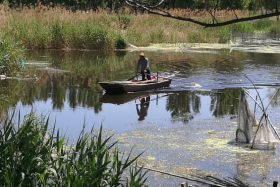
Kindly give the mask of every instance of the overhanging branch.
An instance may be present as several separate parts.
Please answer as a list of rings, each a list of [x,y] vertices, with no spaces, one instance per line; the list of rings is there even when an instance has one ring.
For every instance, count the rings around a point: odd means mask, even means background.
[[[250,21],[267,18],[277,16],[279,16],[280,14],[279,10],[272,13],[270,13],[264,14],[251,17],[238,18],[236,14],[236,19],[228,20],[229,21],[218,22],[215,17],[216,16],[211,13],[210,13],[213,22],[211,23],[204,22],[200,21],[187,17],[178,16],[170,14],[169,12],[158,8],[158,6],[169,0],[164,0],[160,1],[160,3],[154,6],[146,6],[142,4],[140,4],[136,1],[131,0],[127,0],[125,1],[129,6],[137,8],[141,8],[145,10],[149,13],[171,18],[179,20],[191,22],[202,26],[205,28],[212,27],[217,27],[224,26],[236,23]]]
[[[266,18],[280,15],[280,12],[276,12],[263,15],[261,15],[250,17],[235,19],[227,21],[216,23],[218,22],[212,23],[207,23],[192,19],[193,18],[190,18],[178,16],[173,15],[159,12],[154,11],[147,9],[146,10],[150,13],[160,15],[164,17],[168,17],[179,20],[187,21],[198,24],[199,25],[204,26],[204,28],[212,27],[216,27],[228,25],[241,22],[256,20]]]

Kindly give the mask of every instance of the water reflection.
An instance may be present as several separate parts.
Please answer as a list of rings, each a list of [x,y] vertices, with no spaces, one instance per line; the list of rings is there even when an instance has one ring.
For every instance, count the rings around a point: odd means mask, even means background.
[[[195,114],[200,112],[201,102],[201,96],[193,92],[189,92],[189,82],[196,82],[203,86],[199,90],[207,90],[202,95],[207,94],[211,97],[211,103],[210,108],[214,116],[220,116],[226,114],[235,114],[237,102],[234,98],[238,98],[238,91],[223,89],[229,87],[237,87],[247,85],[251,85],[246,79],[242,78],[242,74],[250,74],[250,78],[255,82],[260,81],[262,84],[264,80],[268,82],[277,81],[274,77],[278,76],[277,66],[279,66],[279,54],[257,54],[251,53],[233,52],[230,58],[226,55],[226,51],[221,50],[214,53],[209,53],[197,55],[197,53],[183,53],[173,52],[162,54],[154,52],[148,52],[153,70],[157,70],[162,73],[170,73],[173,71],[181,72],[172,80],[171,91],[183,92],[179,94],[169,95],[166,107],[167,111],[171,112],[174,121],[183,121],[186,123],[193,118]],[[40,61],[45,60],[51,63],[56,69],[67,70],[69,73],[54,71],[50,71],[50,67],[44,67],[34,70],[39,80],[35,82],[22,82],[22,96],[21,100],[24,105],[31,105],[37,101],[45,101],[50,98],[52,101],[53,109],[63,111],[66,102],[70,103],[71,108],[76,109],[77,107],[94,108],[96,114],[102,110],[99,99],[102,94],[102,90],[97,83],[100,80],[113,80],[126,79],[134,74],[135,60],[135,53],[121,52],[98,52],[40,51],[37,53],[32,50],[30,58]],[[216,90],[221,87],[222,91]],[[18,99],[20,94],[16,94]],[[264,76],[267,74],[271,76]]]
[[[218,117],[226,115],[237,115],[238,111],[238,100],[240,92],[240,89],[236,88],[237,89],[230,89],[207,91],[186,91],[182,92],[162,91],[152,91],[132,93],[116,95],[104,94],[98,101],[104,104],[107,103],[119,105],[134,102],[134,103],[138,102],[136,105],[136,110],[140,120],[144,120],[147,115],[147,111],[150,103],[156,101],[156,106],[160,100],[164,99],[167,101],[164,105],[167,112],[170,113],[171,118],[171,122],[175,123],[178,122],[188,123],[189,121],[193,120],[195,115],[204,114],[206,110],[212,116]]]
[[[104,103],[108,103],[120,105],[123,104],[133,101],[135,101],[140,98],[145,97],[157,94],[154,92],[138,92],[134,93],[120,94],[115,95],[106,93],[100,97],[99,102]]]
[[[200,97],[198,97],[196,92],[184,92],[180,94],[175,94],[169,95],[167,100],[166,109],[171,112],[172,120],[172,122],[181,121],[182,121],[185,123],[186,123],[193,119],[193,113],[195,112],[199,113],[199,109],[201,105],[200,101]]]
[[[97,101],[102,93],[97,91],[96,84],[92,83],[92,75],[77,75],[73,73],[63,73],[51,72],[47,70],[37,70],[37,77],[40,79],[36,81],[25,82],[25,89],[21,90],[22,94],[21,101],[23,105],[33,105],[34,102],[39,101],[46,101],[51,98],[52,102],[52,106],[53,110],[63,111],[66,101],[70,104],[70,107],[74,109],[80,106],[88,108],[93,108],[97,114],[101,109],[101,104]],[[21,84],[21,82],[18,83]]]
[[[140,103],[141,104],[136,104],[136,108],[138,116],[139,116],[138,121],[143,121],[147,115],[148,114],[148,110],[150,102],[150,96],[143,98],[141,98]],[[140,110],[139,108],[140,105]]]
[[[27,51],[27,61],[38,62],[48,62],[41,66],[27,65],[24,70],[32,75],[36,74],[38,80],[25,81],[13,80],[0,81],[0,104],[1,114],[9,108],[15,107],[21,110],[21,117],[33,107],[38,108],[38,113],[47,112],[51,115],[50,119],[56,120],[57,127],[67,131],[67,136],[76,139],[81,129],[84,121],[88,121],[89,131],[94,123],[97,127],[101,123],[108,129],[122,133],[141,127],[153,126],[157,130],[158,126],[167,127],[171,130],[178,126],[182,127],[180,131],[174,132],[177,142],[172,144],[182,152],[182,147],[187,148],[192,140],[203,140],[207,137],[213,140],[212,136],[217,135],[224,137],[224,135],[235,136],[236,123],[230,123],[225,120],[237,121],[232,117],[238,114],[238,101],[241,87],[252,88],[252,84],[243,75],[247,75],[258,87],[265,86],[264,90],[259,90],[261,95],[267,97],[265,100],[269,100],[276,86],[280,84],[279,70],[280,64],[280,54],[261,54],[233,51],[228,55],[228,50],[217,50],[214,52],[204,53],[190,52],[171,52],[161,53],[157,51],[145,52],[149,58],[152,70],[161,74],[171,74],[175,72],[180,72],[173,77],[170,89],[119,95],[117,96],[104,94],[103,89],[99,86],[98,81],[117,80],[125,80],[134,75],[135,59],[139,52],[135,51],[131,52],[125,51],[117,52],[75,51]],[[244,148],[236,154],[231,154],[234,158],[234,168],[238,167],[238,175],[254,172],[260,168],[255,169],[254,165],[270,157],[274,158],[273,163],[276,167],[279,156],[279,150],[265,158],[265,152],[253,156],[252,152],[243,155]],[[192,154],[200,154],[201,150],[200,146],[204,147],[209,154],[201,154],[203,156],[213,155],[215,163],[220,161],[219,156],[218,142],[228,141],[222,137],[216,144],[215,150],[209,150],[204,141],[200,142],[191,148],[199,147],[196,153],[189,149]],[[279,94],[273,100],[271,107],[274,114],[279,113]],[[163,158],[168,163],[177,162],[177,155]],[[173,135],[166,131],[164,136],[159,132],[159,137],[163,137],[168,141],[166,145],[172,142],[167,138]],[[214,166],[203,160],[206,171]],[[163,155],[173,152],[167,148],[157,155]],[[277,129],[279,129],[279,119],[273,117]],[[270,170],[263,169],[261,176],[265,177]],[[224,172],[233,171],[224,164]],[[197,83],[203,87],[191,87],[192,83]],[[266,163],[258,167],[269,167],[275,169]],[[183,141],[187,141],[184,146],[176,146]],[[182,133],[182,138],[178,139],[178,132]],[[197,160],[188,160],[195,165]],[[200,134],[196,134],[199,128],[202,130]],[[190,159],[196,158],[185,154]],[[155,138],[153,130],[151,137]],[[280,173],[274,170],[276,176]],[[150,140],[145,137],[142,141]],[[141,117],[144,121],[137,121]],[[229,150],[225,150],[227,156]],[[248,164],[246,168],[243,164]]]
[[[231,89],[215,90],[211,93],[211,106],[210,110],[213,112],[213,116],[218,117],[218,116],[222,116],[226,114],[234,115],[237,114],[238,110],[238,104],[240,92],[240,89],[238,88],[234,89]]]
[[[267,151],[250,152],[236,153],[237,165],[237,174],[236,176],[240,179],[244,181],[253,180],[254,181],[261,180],[257,182],[256,183],[257,187],[259,184],[258,182],[263,182],[267,180],[267,176],[277,168],[278,163],[276,163],[274,158],[276,155],[276,151],[274,150],[265,150]],[[278,179],[276,178],[271,178],[271,185],[273,180]]]

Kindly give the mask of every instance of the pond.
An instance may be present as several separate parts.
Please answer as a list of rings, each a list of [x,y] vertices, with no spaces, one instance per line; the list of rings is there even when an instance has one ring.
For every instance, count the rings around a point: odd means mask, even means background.
[[[147,58],[149,58],[152,73],[166,76],[171,74],[172,80],[170,87],[157,90],[119,95],[107,95],[98,84],[99,81],[120,80],[125,80],[133,76],[136,64],[140,51],[134,50],[112,51],[108,52],[90,51],[28,51],[24,69],[13,79],[0,80],[1,100],[1,111],[10,110],[20,114],[21,118],[27,113],[34,109],[36,113],[50,116],[50,124],[54,124],[69,140],[76,140],[84,124],[87,132],[93,127],[98,129],[101,124],[108,134],[114,134],[114,139],[119,141],[120,149],[128,153],[133,146],[133,154],[144,153],[138,161],[146,167],[182,176],[193,175],[211,175],[221,178],[231,178],[236,177],[253,185],[260,186],[271,186],[274,180],[279,181],[280,170],[278,166],[279,160],[279,145],[273,150],[265,151],[253,150],[247,145],[236,145],[235,141],[239,100],[241,87],[245,88],[254,97],[259,94],[264,105],[267,105],[280,84],[280,53],[261,53],[224,49],[200,49],[171,51],[155,50],[144,51]],[[154,172],[148,172],[148,186],[180,186],[184,179]],[[267,110],[273,125],[278,132],[280,127],[279,111],[279,93],[273,99]],[[262,110],[254,106],[254,101],[248,97],[249,106],[255,111],[258,120],[262,114]]]

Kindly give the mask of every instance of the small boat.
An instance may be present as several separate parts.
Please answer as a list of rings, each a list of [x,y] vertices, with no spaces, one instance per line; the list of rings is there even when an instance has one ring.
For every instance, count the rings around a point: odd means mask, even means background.
[[[170,85],[171,81],[170,77],[159,77],[151,76],[151,80],[139,81],[141,80],[133,79],[125,81],[117,81],[103,82],[99,82],[100,86],[107,91],[106,92],[106,93],[115,94],[125,93],[130,92],[134,92],[150,90],[167,87]]]

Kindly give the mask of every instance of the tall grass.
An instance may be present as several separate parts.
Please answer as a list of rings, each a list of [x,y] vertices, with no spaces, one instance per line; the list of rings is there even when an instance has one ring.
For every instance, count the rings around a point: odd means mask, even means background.
[[[145,176],[146,172],[143,172],[142,167],[133,166],[137,159],[141,154],[133,158],[130,151],[126,159],[121,155],[116,147],[117,142],[111,142],[112,136],[104,137],[102,133],[102,126],[96,135],[93,131],[86,133],[84,128],[82,129],[79,137],[75,144],[71,145],[66,141],[65,136],[61,136],[60,132],[53,127],[50,131],[49,126],[49,118],[43,115],[37,116],[34,111],[24,117],[24,120],[16,125],[12,122],[13,116],[4,118],[1,122],[0,139],[0,186],[94,186],[144,186],[146,180]]]
[[[59,18],[55,18],[51,20],[47,18],[36,19],[32,17],[23,21],[20,19],[21,14],[15,14],[12,19],[8,22],[11,27],[9,32],[13,33],[16,38],[21,38],[22,41],[27,48],[45,48],[60,49],[64,48],[75,49],[94,49],[105,50],[114,49],[117,42],[119,42],[120,37],[120,33],[115,33],[114,29],[111,28],[107,25],[101,22],[95,22],[90,20],[82,22],[79,20],[60,20]]]
[[[14,71],[18,70],[18,69],[20,66],[21,61],[24,59],[24,48],[19,42],[19,41],[14,39],[10,34],[11,33],[3,32],[1,33],[0,34],[0,75],[3,74],[8,74],[13,72]]]
[[[114,20],[112,16],[109,17],[106,12],[97,13],[92,11],[86,12],[79,12],[75,13],[65,9],[56,7],[54,8],[46,7],[39,5],[34,9],[30,9],[26,7],[20,11],[12,10],[5,14],[7,19],[2,27],[3,30],[6,30],[17,39],[20,39],[25,46],[30,49],[39,48],[43,48],[60,49],[64,48],[69,49],[89,49],[108,50],[117,48],[122,48],[127,45],[126,40],[119,28],[120,25],[127,25],[130,19],[123,16],[122,19]],[[118,29],[114,28],[118,26]]]
[[[33,9],[25,7],[19,11],[15,10],[10,10],[3,13],[4,9],[1,9],[0,14],[4,15],[0,20],[3,19],[2,28],[19,40],[28,48],[83,49],[95,49],[102,50],[121,49],[127,47],[129,43],[139,46],[147,46],[151,43],[180,43],[184,42],[193,43],[200,43],[204,42],[211,43],[220,43],[227,42],[231,35],[232,31],[239,32],[248,32],[259,31],[280,33],[279,23],[274,18],[239,23],[222,27],[210,28],[204,29],[202,26],[188,22],[145,13],[136,15],[125,9],[122,13],[115,13],[104,10],[81,12],[72,12],[61,7],[47,7],[39,5]],[[187,16],[205,22],[211,22],[211,17],[204,11],[191,11],[179,9],[170,11],[176,15]],[[221,11],[216,13],[219,22],[231,19],[235,19],[235,14],[228,12]],[[249,12],[235,11],[239,18],[249,15]]]

